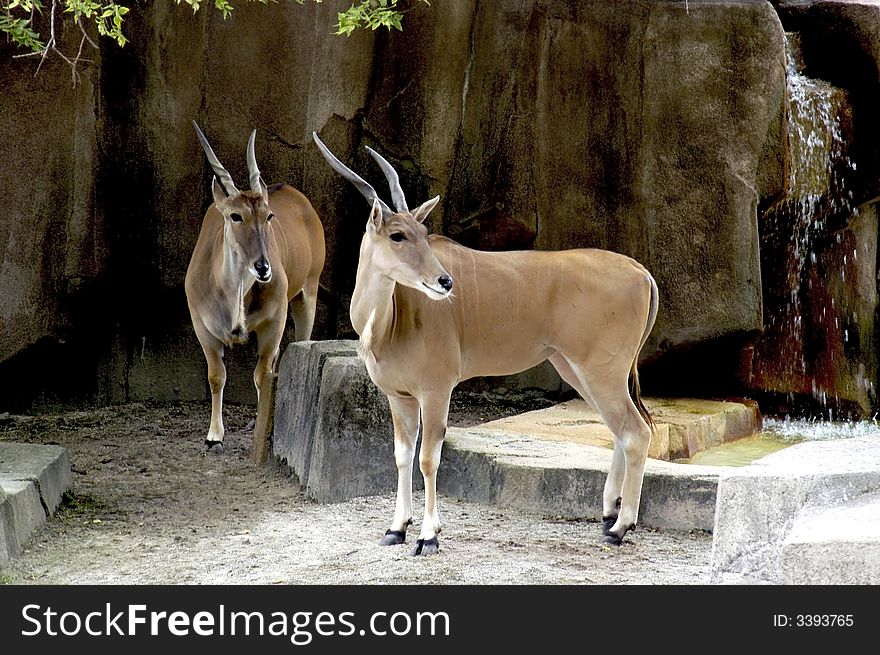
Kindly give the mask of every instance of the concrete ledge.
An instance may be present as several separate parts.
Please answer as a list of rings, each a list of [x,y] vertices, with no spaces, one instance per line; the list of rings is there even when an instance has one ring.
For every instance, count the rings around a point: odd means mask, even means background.
[[[876,528],[870,513],[874,511],[873,495],[880,491],[880,441],[871,437],[854,437],[832,441],[804,442],[769,455],[745,467],[723,471],[719,478],[712,556],[711,579],[717,583],[753,582],[758,581],[778,584],[795,579],[799,571],[826,570],[822,578],[841,582],[851,574],[842,569],[840,574],[834,571],[836,562],[819,555],[821,550],[828,557],[848,555],[853,552],[837,543],[842,540],[876,548]],[[797,552],[811,553],[811,560],[795,564]],[[828,527],[808,537],[809,532],[817,529],[823,520],[828,520]],[[865,567],[863,557],[852,565]],[[798,581],[814,582],[812,578],[802,577]],[[869,528],[866,533],[863,524],[867,519]],[[854,498],[865,498],[854,504]]]
[[[356,341],[333,341],[329,342],[301,342],[292,344],[285,350],[279,370],[274,426],[273,451],[276,458],[296,475],[310,497],[321,502],[335,502],[358,496],[383,494],[395,489],[397,473],[393,457],[393,429],[387,398],[371,381],[363,363],[356,355]]]
[[[808,508],[797,517],[782,544],[780,567],[780,579],[783,584],[822,584],[875,585],[880,584],[880,492],[864,495],[835,506],[823,508]],[[857,531],[848,530],[846,526],[853,526]]]
[[[332,341],[293,342],[285,349],[279,364],[273,425],[272,451],[277,458],[290,467],[305,487],[308,483],[308,476],[318,419],[322,376],[325,362],[330,357],[356,357],[356,342],[348,340]]]
[[[475,429],[449,428],[444,446],[443,462],[438,473],[438,488],[447,494],[481,503],[515,507],[556,515],[600,520],[602,511],[602,491],[610,464],[612,451],[601,447],[579,444],[546,441],[525,436]],[[647,460],[640,510],[640,524],[652,527],[711,530],[714,524],[716,482],[722,467],[706,467]]]
[[[7,480],[32,481],[38,488],[39,495],[49,514],[55,511],[62,499],[63,494],[69,489],[72,483],[69,454],[68,450],[59,446],[30,444],[10,442],[0,442],[0,484]]]
[[[18,555],[29,537],[61,503],[63,495],[70,487],[72,482],[68,449],[60,447],[18,443],[0,442],[0,565]]]
[[[47,517],[42,504],[39,493],[35,484],[27,481],[5,480],[2,484],[7,496],[0,508],[0,513],[4,515],[5,549],[0,547],[0,552],[5,551],[7,560],[18,555],[32,533],[44,523]]]
[[[363,363],[355,354],[355,342],[308,342],[289,345],[284,353],[279,373],[275,420],[274,454],[299,478],[309,496],[321,502],[334,502],[357,496],[395,493],[397,476],[393,455],[393,427],[386,397],[371,381]],[[486,503],[493,503],[572,517],[601,518],[601,493],[610,463],[611,450],[587,444],[544,440],[493,429],[491,423],[476,428],[448,430],[438,477],[438,489],[447,494]],[[678,464],[649,459],[642,495],[640,521],[645,526],[711,530],[714,522],[716,480],[721,468]],[[417,471],[413,478],[414,489],[423,486]]]
[[[756,404],[688,398],[645,398],[644,403],[655,419],[655,431],[648,453],[649,458],[669,461],[688,458],[709,448],[733,441],[753,433],[760,428],[761,418]],[[613,436],[597,412],[582,399],[578,398],[548,408],[536,410],[485,423],[474,429],[529,436],[547,440],[613,447]]]
[[[356,357],[331,357],[326,360],[321,381],[318,413],[311,458],[309,462],[306,488],[309,495],[321,502],[334,502],[357,496],[383,494],[396,488],[397,472],[393,454],[393,426],[387,399],[371,381],[361,360]]]
[[[7,561],[13,556],[9,546],[9,538],[8,533],[13,529],[11,519],[7,518],[7,495],[4,489],[0,485],[0,566]]]

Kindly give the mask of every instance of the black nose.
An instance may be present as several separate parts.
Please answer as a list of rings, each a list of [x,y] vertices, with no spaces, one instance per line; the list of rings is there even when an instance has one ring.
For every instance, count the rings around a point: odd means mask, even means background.
[[[254,268],[257,273],[260,277],[265,277],[268,273],[270,268],[270,264],[266,258],[261,258],[254,263]]]
[[[452,289],[453,283],[451,278],[447,275],[443,275],[438,278],[438,283],[442,288],[448,292]]]

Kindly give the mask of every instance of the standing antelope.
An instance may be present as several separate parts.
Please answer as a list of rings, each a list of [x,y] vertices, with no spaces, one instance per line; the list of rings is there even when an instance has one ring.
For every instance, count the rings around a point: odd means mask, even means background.
[[[562,378],[599,411],[615,438],[611,465],[603,491],[604,541],[619,545],[627,531],[636,526],[644,469],[654,423],[640,398],[637,358],[654,324],[658,308],[658,289],[649,271],[631,258],[604,250],[487,252],[472,250],[442,236],[430,235],[422,223],[439,200],[438,196],[409,211],[396,171],[377,152],[367,148],[387,177],[396,211],[392,211],[369,184],[340,162],[313,133],[314,140],[331,166],[356,187],[373,204],[361,244],[350,316],[369,375],[389,399],[394,429],[394,454],[399,475],[394,519],[381,542],[384,546],[403,543],[412,520],[412,474],[414,451],[421,418],[422,438],[420,464],[425,490],[425,508],[420,535],[412,555],[436,554],[441,526],[436,497],[436,479],[452,390],[458,383],[472,377],[516,374],[549,359]]]
[[[250,331],[257,334],[258,361],[253,375],[258,397],[275,365],[286,323],[288,305],[293,316],[296,340],[309,340],[314,322],[317,294],[325,257],[323,227],[309,200],[297,190],[285,183],[267,187],[261,177],[254,154],[255,129],[250,136],[246,150],[251,191],[238,191],[230,175],[219,161],[198,125],[194,122],[196,133],[215,174],[212,184],[213,204],[207,209],[185,278],[185,289],[193,327],[205,355],[212,401],[210,426],[204,444],[206,452],[213,449],[222,453],[224,433],[222,403],[226,372],[223,360],[224,347],[247,342]]]

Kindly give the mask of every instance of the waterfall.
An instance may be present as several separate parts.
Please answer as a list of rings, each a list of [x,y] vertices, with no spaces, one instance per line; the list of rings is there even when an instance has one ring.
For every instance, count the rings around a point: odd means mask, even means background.
[[[783,198],[766,210],[762,218],[762,269],[764,292],[765,330],[756,347],[753,365],[759,388],[788,394],[790,402],[798,395],[809,395],[833,417],[833,409],[837,406],[838,362],[833,361],[846,351],[851,325],[858,322],[855,314],[851,317],[842,316],[835,292],[825,283],[834,275],[846,277],[848,269],[859,256],[858,247],[840,257],[843,236],[840,227],[859,214],[847,183],[856,166],[847,153],[851,126],[851,111],[846,92],[823,81],[805,76],[798,34],[789,33],[785,36],[788,96],[786,135],[787,139],[786,192]]]
[[[844,91],[823,81],[806,77],[803,72],[803,63],[797,34],[787,33],[786,38],[786,62],[789,103],[788,121],[789,157],[787,198],[797,206],[794,213],[804,220],[822,214],[847,212],[851,210],[852,194],[846,189],[845,173],[856,168],[845,152],[846,146],[842,131],[840,109],[848,102]],[[827,203],[827,207],[820,207],[823,200]]]

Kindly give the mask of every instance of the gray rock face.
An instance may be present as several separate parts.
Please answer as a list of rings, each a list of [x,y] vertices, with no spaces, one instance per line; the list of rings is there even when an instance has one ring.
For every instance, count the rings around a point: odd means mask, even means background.
[[[725,366],[738,361],[738,348],[762,328],[763,306],[758,221],[762,211],[786,186],[784,30],[773,4],[741,0],[700,3],[527,1],[487,3],[466,0],[442,9],[421,7],[407,14],[405,31],[359,31],[346,39],[331,35],[336,8],[321,2],[301,6],[244,4],[226,21],[215,11],[186,12],[165,4],[140,7],[128,16],[129,46],[87,68],[74,91],[63,63],[53,64],[34,79],[31,60],[0,59],[0,79],[9,91],[0,100],[9,149],[0,154],[0,169],[29,173],[8,186],[11,219],[0,226],[2,257],[0,328],[0,363],[45,338],[64,337],[67,350],[82,352],[102,365],[75,369],[103,400],[207,398],[207,385],[189,372],[202,358],[190,331],[182,288],[183,277],[210,194],[210,174],[190,124],[197,119],[235,180],[245,181],[245,141],[255,127],[257,160],[268,183],[288,181],[308,195],[324,224],[328,248],[314,339],[353,336],[347,311],[368,204],[322,160],[310,137],[317,130],[331,149],[384,193],[387,186],[362,146],[373,145],[397,167],[412,204],[439,193],[443,200],[430,218],[430,227],[474,247],[490,249],[600,247],[631,254],[653,272],[661,288],[661,312],[643,356],[671,353],[700,343],[730,343]],[[839,70],[863,71],[878,58],[880,15],[859,3],[778,3],[784,16],[804,27],[806,43],[826,34],[857,45],[858,56]],[[253,403],[252,363],[231,369],[227,400]],[[858,157],[873,159],[877,133],[868,131]],[[29,116],[23,135],[14,116]],[[820,29],[833,18],[843,17],[835,28]]]
[[[0,156],[0,168],[3,172],[4,216],[0,224],[0,347],[0,363],[46,337],[62,334],[74,317],[64,299],[75,298],[102,272],[106,257],[101,206],[96,202],[96,169],[98,165],[96,104],[99,93],[95,68],[83,71],[76,88],[72,88],[69,66],[50,57],[40,75],[34,76],[35,59],[10,59],[17,51],[4,40],[0,47],[0,84],[4,90],[0,102],[0,134],[7,145]]]
[[[412,162],[443,199],[443,231],[471,246],[494,249],[537,247],[543,249],[594,246],[625,252],[645,263],[658,279],[664,306],[646,352],[726,335],[752,332],[761,328],[761,299],[756,212],[762,199],[782,191],[781,152],[785,88],[782,26],[769,4],[717,3],[696,6],[689,12],[674,4],[633,2],[622,12],[619,4],[585,3],[575,7],[533,2],[476,7],[470,19],[469,59],[443,110],[445,116],[460,113],[451,175],[424,156],[429,137],[409,124],[402,128],[407,138],[395,138],[402,126],[383,120],[372,105],[366,112],[370,133],[401,162]],[[401,115],[425,115],[424,123],[443,124],[430,113],[434,107],[413,92],[393,97]],[[455,53],[465,51],[465,44],[456,42],[463,30],[454,30],[445,48]],[[428,32],[428,23],[411,23],[413,33]],[[453,70],[461,59],[449,56]],[[387,76],[382,90],[396,78]]]

